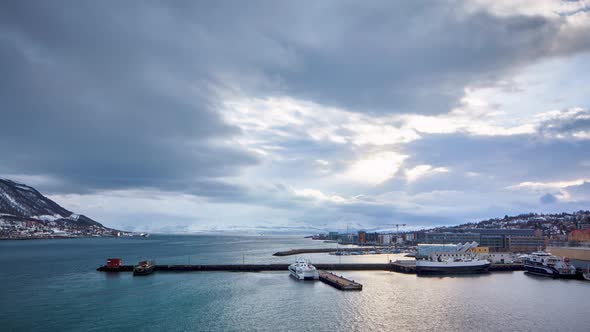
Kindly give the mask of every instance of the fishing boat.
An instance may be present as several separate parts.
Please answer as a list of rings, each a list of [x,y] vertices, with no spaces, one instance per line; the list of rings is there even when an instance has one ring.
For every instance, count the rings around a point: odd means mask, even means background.
[[[152,274],[155,269],[155,264],[153,261],[147,260],[146,261],[142,261],[138,263],[139,264],[135,266],[133,270],[133,275],[136,276],[142,276]]]
[[[483,273],[487,272],[491,264],[488,260],[483,260],[467,255],[456,256],[444,258],[440,256],[434,259],[422,259],[416,260],[416,272],[418,275],[437,274],[468,274]]]

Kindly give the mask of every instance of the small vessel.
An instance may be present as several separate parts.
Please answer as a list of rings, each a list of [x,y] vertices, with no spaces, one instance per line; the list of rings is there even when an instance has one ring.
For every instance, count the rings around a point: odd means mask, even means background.
[[[301,258],[297,258],[295,263],[291,264],[288,268],[291,276],[299,280],[319,280],[319,273],[316,268],[312,265],[308,259]]]
[[[576,278],[576,269],[574,265],[569,264],[569,259],[555,256],[543,251],[538,251],[523,257],[523,264],[526,271],[535,274],[557,278]]]
[[[491,263],[487,260],[483,260],[467,255],[455,255],[457,256],[443,258],[439,256],[435,259],[431,258],[427,259],[416,260],[416,272],[418,275],[437,274],[466,274],[483,273],[488,272]]]
[[[155,264],[153,261],[147,260],[146,261],[142,261],[138,263],[139,264],[135,266],[133,270],[133,275],[136,276],[140,276],[152,274],[155,269]]]

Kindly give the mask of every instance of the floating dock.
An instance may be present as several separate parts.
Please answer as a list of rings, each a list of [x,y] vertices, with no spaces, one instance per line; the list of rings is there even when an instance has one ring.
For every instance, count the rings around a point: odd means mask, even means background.
[[[319,270],[319,280],[336,288],[344,291],[353,290],[362,290],[362,284],[356,282],[330,272]]]

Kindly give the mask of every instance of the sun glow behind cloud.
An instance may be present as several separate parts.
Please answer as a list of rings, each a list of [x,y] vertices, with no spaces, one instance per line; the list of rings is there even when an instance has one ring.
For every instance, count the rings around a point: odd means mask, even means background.
[[[403,161],[409,156],[393,152],[380,152],[363,158],[354,162],[346,172],[341,176],[345,180],[351,180],[356,182],[365,183],[376,185],[392,178],[398,171]]]

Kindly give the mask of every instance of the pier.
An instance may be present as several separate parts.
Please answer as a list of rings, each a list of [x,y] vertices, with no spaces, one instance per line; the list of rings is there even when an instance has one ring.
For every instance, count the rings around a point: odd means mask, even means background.
[[[344,252],[351,252],[364,251],[366,252],[379,250],[379,248],[369,247],[358,247],[350,248],[346,247],[346,248],[341,247],[339,248],[315,248],[297,249],[293,249],[285,251],[280,251],[273,254],[273,256],[288,256],[301,254],[316,253],[322,253],[339,252],[337,251]]]
[[[155,271],[170,272],[253,272],[276,271],[287,271],[290,264],[216,264],[212,265],[155,265]],[[356,263],[334,264],[313,264],[318,270],[342,271],[390,271],[411,274],[416,274],[416,265],[415,260],[399,260],[389,263]],[[498,271],[515,271],[524,270],[522,264],[492,264],[489,269],[491,272]],[[97,268],[97,271],[106,272],[132,272],[134,265],[122,265],[115,267],[109,267],[105,265]]]
[[[336,288],[344,291],[353,290],[362,290],[362,284],[356,282],[330,272],[319,270],[319,280]]]
[[[219,264],[215,265],[155,265],[155,271],[170,272],[244,272],[284,271],[287,271],[290,264],[238,264],[222,265]],[[313,264],[316,268],[321,270],[346,271],[359,271],[380,270],[391,271],[391,264],[384,263],[378,264],[353,264]],[[106,272],[133,272],[133,265],[122,265],[115,267],[109,267],[105,265],[98,268],[97,271]]]
[[[391,270],[395,272],[405,273],[410,274],[415,274],[416,272],[416,261],[414,260],[397,260],[391,263]]]

